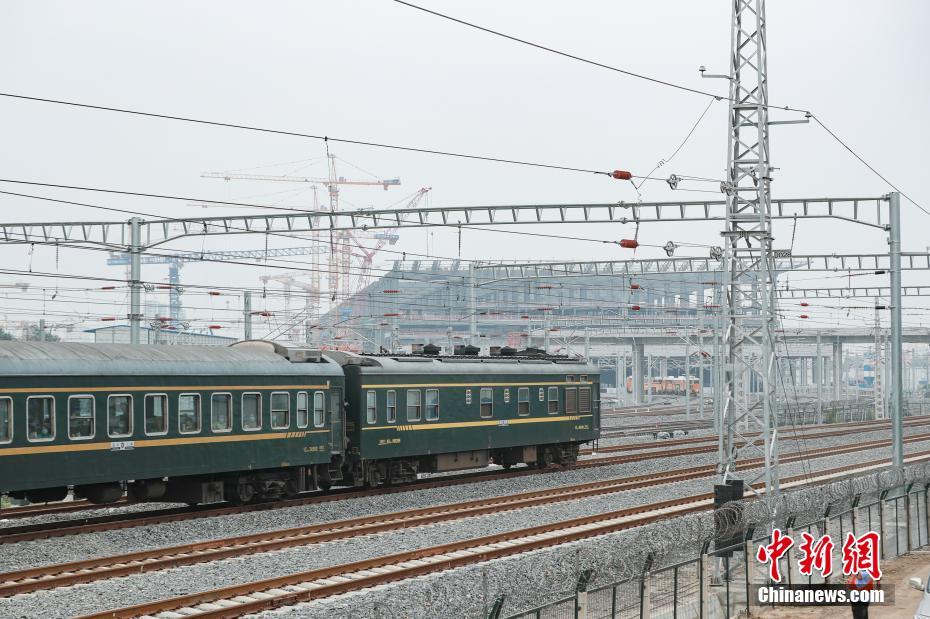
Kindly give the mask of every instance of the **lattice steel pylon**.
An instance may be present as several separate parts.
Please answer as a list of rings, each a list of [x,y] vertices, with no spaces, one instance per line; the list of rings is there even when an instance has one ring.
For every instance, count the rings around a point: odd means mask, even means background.
[[[765,7],[765,0],[732,0],[730,89],[727,179],[721,188],[727,196],[726,223],[724,233],[724,286],[726,314],[723,337],[723,358],[720,367],[720,403],[719,476],[724,483],[735,474],[738,458],[761,457],[765,463],[761,473],[744,481],[747,488],[764,479],[766,500],[774,519],[779,491],[779,464],[776,405],[775,286],[772,253],[771,205]],[[746,380],[755,374],[760,389],[757,394],[748,394]]]

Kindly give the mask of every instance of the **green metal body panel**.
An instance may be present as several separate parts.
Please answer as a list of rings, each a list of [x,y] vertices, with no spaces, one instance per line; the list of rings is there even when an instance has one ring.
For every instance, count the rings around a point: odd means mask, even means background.
[[[552,363],[527,365],[497,362],[466,364],[429,360],[422,363],[392,363],[376,358],[381,367],[350,364],[344,365],[347,388],[347,436],[350,447],[365,460],[373,460],[522,446],[588,442],[598,438],[600,426],[599,401],[599,375],[596,367],[583,364]],[[590,389],[590,410],[566,413],[566,389]],[[407,399],[409,390],[421,390],[420,421],[411,421],[407,414]],[[426,389],[438,389],[439,407],[438,420],[426,419]],[[491,417],[481,417],[481,387],[492,389],[493,407]],[[518,415],[518,400],[520,387],[529,389],[529,415]],[[396,393],[396,422],[386,420],[388,390]],[[375,391],[377,420],[369,424],[367,409],[369,391]],[[558,389],[559,413],[548,413],[549,387]],[[580,376],[587,376],[587,381],[579,382]]]
[[[82,375],[66,362],[60,363],[65,371],[59,375],[20,371],[18,376],[0,372],[0,397],[12,400],[13,441],[0,446],[0,492],[178,476],[219,474],[227,472],[329,463],[332,450],[330,394],[344,386],[341,370],[334,363],[273,364],[256,373],[241,353],[235,359],[221,359],[212,372],[203,371],[210,365],[209,355],[202,363],[186,365],[199,373],[185,371],[185,361],[178,361],[170,374],[153,360],[152,372],[144,373],[144,359],[126,363],[134,368],[132,373],[103,374],[109,363],[98,363]],[[27,440],[27,397],[48,396],[55,398],[54,438],[50,440]],[[92,395],[95,403],[95,427],[92,438],[69,439],[68,398],[77,395]],[[132,394],[132,435],[110,437],[107,426],[107,397],[114,394]],[[165,434],[147,435],[144,426],[144,396],[148,394],[168,394],[168,426]],[[178,415],[179,394],[200,394],[200,432],[181,434]],[[211,394],[232,393],[233,411],[231,431],[211,430]],[[262,405],[261,428],[245,432],[242,427],[242,393],[260,392]],[[271,391],[289,393],[289,427],[271,428]],[[296,393],[307,390],[310,406],[308,427],[297,427]],[[314,391],[323,391],[327,408],[322,427],[314,427],[312,404]],[[238,373],[237,365],[248,371]]]

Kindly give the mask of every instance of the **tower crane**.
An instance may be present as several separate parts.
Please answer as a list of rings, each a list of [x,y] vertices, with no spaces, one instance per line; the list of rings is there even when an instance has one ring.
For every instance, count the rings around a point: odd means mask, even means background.
[[[183,265],[188,262],[211,261],[231,261],[243,258],[267,258],[288,256],[307,255],[313,254],[317,249],[310,247],[293,247],[289,248],[280,248],[209,252],[180,252],[170,255],[141,255],[141,264],[169,264],[169,312],[171,320],[180,320],[182,308],[180,271]],[[124,252],[111,252],[107,260],[107,265],[128,265],[130,260],[129,254]]]
[[[329,196],[328,212],[339,212],[339,200],[340,186],[380,186],[386,191],[389,187],[401,185],[400,178],[364,180],[351,180],[338,175],[336,164],[337,158],[333,153],[327,153],[328,178],[317,178],[298,176],[218,172],[203,173],[202,177],[229,180],[242,180],[303,183],[326,186]],[[314,254],[313,274],[310,286],[315,290],[317,299],[321,298],[320,272],[324,270],[328,273],[329,294],[332,299],[345,298],[353,292],[350,281],[352,257],[356,255],[353,250],[358,244],[351,231],[329,231],[329,250],[328,268],[321,269],[317,261],[318,254]],[[311,236],[314,247],[320,247],[323,243],[319,232],[313,232]],[[362,261],[367,260],[362,255]]]

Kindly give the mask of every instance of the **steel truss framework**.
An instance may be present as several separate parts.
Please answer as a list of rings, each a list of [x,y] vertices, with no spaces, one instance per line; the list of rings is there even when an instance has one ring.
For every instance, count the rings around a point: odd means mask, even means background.
[[[762,478],[765,484],[765,496],[774,520],[779,490],[779,458],[775,408],[776,404],[775,271],[772,252],[772,203],[770,191],[771,173],[770,165],[765,0],[732,0],[728,154],[726,223],[724,233],[723,287],[727,311],[723,327],[723,358],[719,367],[721,396],[718,400],[720,425],[718,465],[721,483],[735,476],[738,458],[761,456],[764,463],[761,473],[745,481],[748,488]],[[744,382],[751,371],[761,378],[761,392],[758,398],[749,400]],[[758,316],[758,321],[744,322],[740,315],[748,311]],[[750,348],[761,352],[750,355]]]
[[[548,204],[434,207],[407,209],[376,209],[338,212],[318,211],[297,213],[175,219],[140,220],[142,243],[145,247],[153,247],[175,239],[190,236],[241,234],[282,234],[315,231],[474,226],[526,224],[604,223],[645,223],[687,221],[726,221],[726,201],[683,201],[677,202],[586,204]],[[130,245],[130,225],[127,221],[107,222],[84,222],[0,223],[0,240],[8,242],[82,242],[121,247]],[[809,198],[773,200],[774,219],[831,218],[884,228],[888,217],[883,211],[883,198]]]
[[[571,277],[656,275],[682,273],[720,272],[723,268],[721,261],[702,257],[669,258],[606,261],[493,263],[487,262],[475,262],[475,269],[482,272],[483,277],[494,277],[500,280],[517,279],[541,279]],[[817,254],[813,255],[796,255],[789,258],[773,258],[771,262],[775,272],[780,273],[796,270],[811,271],[862,273],[872,271],[887,271],[891,268],[889,254]],[[902,253],[901,269],[906,270],[930,270],[930,253]],[[403,270],[431,270],[436,264],[431,261],[410,261],[403,264]],[[754,257],[742,260],[744,268],[758,260]],[[395,269],[403,263],[395,262]]]

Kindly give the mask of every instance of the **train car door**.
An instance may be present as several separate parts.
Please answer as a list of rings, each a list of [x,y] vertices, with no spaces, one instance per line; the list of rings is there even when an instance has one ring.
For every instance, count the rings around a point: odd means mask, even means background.
[[[330,411],[331,433],[331,449],[332,453],[343,454],[345,444],[344,425],[344,405],[341,387],[330,388]]]

